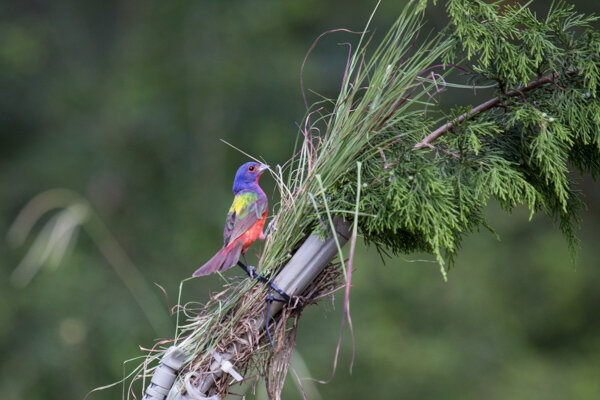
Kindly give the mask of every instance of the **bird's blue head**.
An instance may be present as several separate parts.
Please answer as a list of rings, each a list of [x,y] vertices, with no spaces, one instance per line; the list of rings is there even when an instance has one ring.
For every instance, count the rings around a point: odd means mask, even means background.
[[[233,192],[236,193],[241,190],[255,189],[258,188],[258,182],[261,175],[267,168],[268,170],[268,165],[258,163],[254,162],[247,162],[238,168],[235,177],[233,187]]]

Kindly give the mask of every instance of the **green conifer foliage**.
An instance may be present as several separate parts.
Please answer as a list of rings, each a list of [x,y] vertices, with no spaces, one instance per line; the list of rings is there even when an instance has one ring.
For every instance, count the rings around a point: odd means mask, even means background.
[[[521,204],[527,206],[532,213],[540,211],[554,217],[573,250],[577,243],[575,232],[582,202],[575,187],[573,170],[596,177],[600,171],[600,101],[599,96],[600,34],[591,27],[596,18],[581,15],[562,2],[556,3],[542,19],[525,6],[512,6],[475,0],[449,0],[446,5],[451,22],[438,46],[446,46],[441,54],[444,63],[457,66],[471,82],[481,84],[496,83],[496,98],[478,106],[453,109],[445,119],[430,119],[432,108],[426,113],[413,113],[399,123],[387,126],[373,136],[372,147],[363,154],[361,213],[377,217],[362,217],[359,222],[364,239],[381,249],[396,252],[426,251],[434,254],[442,266],[455,252],[464,234],[487,224],[481,211],[493,197],[508,211]],[[354,177],[346,176],[337,189],[346,203],[351,203],[355,195]],[[449,127],[441,125],[451,120]],[[435,130],[436,135],[425,138]]]

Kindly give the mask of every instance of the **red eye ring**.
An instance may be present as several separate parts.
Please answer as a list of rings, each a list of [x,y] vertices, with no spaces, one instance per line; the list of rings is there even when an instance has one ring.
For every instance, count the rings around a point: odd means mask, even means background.
[[[248,167],[248,171],[250,172],[254,172],[255,168],[255,167],[256,166],[252,165]]]

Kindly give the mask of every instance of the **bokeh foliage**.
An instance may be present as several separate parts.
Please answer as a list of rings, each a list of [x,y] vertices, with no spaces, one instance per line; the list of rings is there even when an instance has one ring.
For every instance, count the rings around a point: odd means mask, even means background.
[[[360,30],[374,5],[361,2],[308,1],[202,2],[16,2],[0,5],[0,112],[1,143],[0,230],[5,233],[20,208],[41,190],[63,186],[85,194],[150,283],[159,282],[174,298],[179,283],[219,246],[224,213],[229,204],[232,173],[245,158],[217,141],[221,137],[275,165],[290,155],[299,121],[304,111],[299,91],[299,65],[312,40],[322,31],[341,26]],[[537,217],[529,224],[527,212],[517,208],[509,219],[493,207],[485,211],[502,238],[502,243],[486,233],[468,236],[447,284],[442,283],[436,265],[392,259],[384,268],[375,251],[359,253],[352,298],[358,355],[353,376],[340,367],[332,384],[317,387],[324,397],[482,398],[598,398],[600,353],[598,249],[599,194],[597,184],[581,182],[589,209],[582,214],[582,250],[576,269],[571,268],[567,247],[548,220]],[[24,289],[12,287],[8,278],[25,251],[0,245],[2,260],[0,287],[0,386],[6,399],[82,398],[91,388],[120,379],[123,360],[138,355],[137,345],[150,346],[155,338],[172,336],[168,323],[161,332],[153,332],[138,306],[89,238],[82,234],[72,255],[54,270],[45,269]],[[313,375],[327,378],[338,332],[338,312],[324,314],[317,309],[306,312],[299,334],[299,349]],[[352,35],[323,40],[312,56],[304,76],[308,87],[333,97],[338,89],[346,53],[336,42],[352,40]],[[404,5],[385,1],[373,25],[384,32]],[[196,282],[187,299],[206,299],[208,289],[222,284],[216,277]],[[598,12],[598,6],[580,0],[577,10]],[[428,16],[445,26],[441,7]],[[95,394],[91,398],[115,398],[119,390]],[[550,6],[541,0],[534,5],[541,14]],[[167,301],[157,313],[167,320]],[[301,397],[290,384],[290,398]]]

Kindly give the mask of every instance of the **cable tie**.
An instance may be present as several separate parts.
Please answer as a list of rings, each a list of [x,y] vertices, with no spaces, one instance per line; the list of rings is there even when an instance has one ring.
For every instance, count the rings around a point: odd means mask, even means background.
[[[222,371],[232,376],[235,380],[239,382],[243,380],[243,378],[238,372],[233,369],[233,365],[230,361],[224,360],[223,360],[220,367]]]

